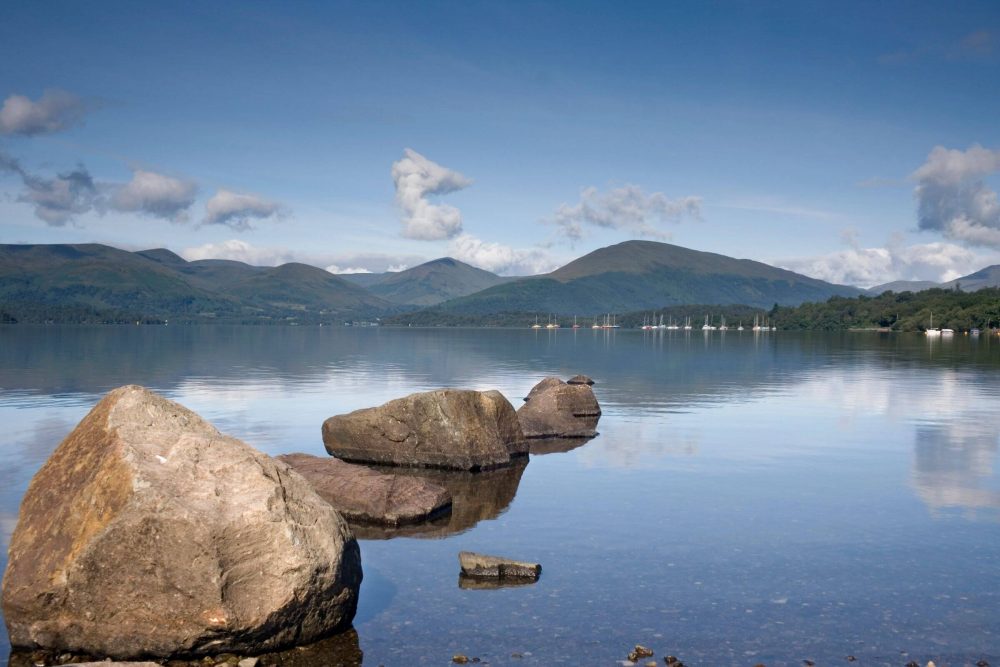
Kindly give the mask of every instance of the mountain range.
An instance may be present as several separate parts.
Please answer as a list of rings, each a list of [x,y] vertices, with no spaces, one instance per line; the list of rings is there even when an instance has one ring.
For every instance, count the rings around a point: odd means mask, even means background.
[[[833,295],[854,296],[863,293],[855,287],[836,285],[752,260],[737,259],[713,253],[697,251],[665,243],[632,240],[596,250],[548,274],[523,278],[442,303],[438,308],[444,312],[482,314],[497,312],[546,312],[554,314],[592,316],[601,313],[633,311],[682,304],[742,304],[769,308],[775,304],[794,305],[807,301],[825,300]]]
[[[520,278],[502,277],[451,258],[442,258],[399,272],[335,275],[311,265],[292,263],[266,268],[229,260],[186,260],[165,248],[131,252],[100,244],[0,245],[0,321],[125,321],[138,320],[327,323],[374,319],[422,309],[435,313],[475,315],[518,312],[593,317],[603,313],[618,313],[690,304],[741,304],[758,308],[823,301],[832,296],[856,296],[866,293],[858,288],[833,284],[758,262],[649,241],[627,241],[591,252],[548,274]],[[964,291],[1000,284],[1000,266],[991,266],[956,281]],[[910,283],[893,283],[882,287],[893,290],[916,289]]]

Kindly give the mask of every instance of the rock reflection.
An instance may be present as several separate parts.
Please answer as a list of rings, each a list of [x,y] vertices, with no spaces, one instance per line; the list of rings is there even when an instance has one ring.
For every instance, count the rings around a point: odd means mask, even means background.
[[[477,473],[422,469],[392,468],[385,470],[394,474],[420,477],[446,488],[452,496],[453,501],[451,514],[425,523],[395,527],[362,525],[349,522],[357,539],[383,540],[398,537],[441,538],[467,531],[483,520],[493,519],[501,515],[514,499],[528,459],[524,457],[515,460],[509,467]]]
[[[595,436],[594,437],[574,438],[555,438],[533,439],[529,440],[529,450],[531,455],[542,455],[556,453],[565,453],[576,449],[593,440]],[[597,417],[594,420],[594,427],[596,427]]]
[[[459,574],[458,584],[460,589],[467,590],[493,590],[507,588],[514,588],[530,586],[536,583],[538,579],[524,578],[484,579],[485,578],[470,577],[463,574]]]
[[[912,483],[921,499],[933,510],[960,508],[971,510],[1000,510],[1000,491],[988,486],[993,477],[994,465],[997,454],[1000,429],[991,420],[971,418],[965,422],[917,426],[916,430],[912,474]]]
[[[282,651],[255,656],[259,667],[326,667],[333,665],[348,667],[360,667],[364,661],[357,632],[352,628],[344,632],[328,637],[312,644],[294,647]],[[54,652],[15,650],[10,654],[9,667],[41,667],[74,663],[99,661],[98,657],[61,651]],[[217,656],[190,660],[174,659],[159,662],[170,667],[233,667],[244,657],[233,654],[222,654]]]

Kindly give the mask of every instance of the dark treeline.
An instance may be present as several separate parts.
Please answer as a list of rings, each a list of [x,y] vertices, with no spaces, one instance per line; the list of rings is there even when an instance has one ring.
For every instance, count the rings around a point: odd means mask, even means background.
[[[922,331],[930,325],[932,314],[934,326],[960,331],[1000,326],[1000,288],[989,288],[973,292],[939,289],[918,292],[886,293],[878,296],[834,297],[822,303],[807,303],[796,307],[774,306],[769,311],[742,305],[684,305],[620,314],[583,314],[576,316],[576,322],[582,329],[604,322],[606,315],[623,328],[637,328],[645,324],[673,323],[683,325],[689,317],[693,328],[700,329],[707,316],[716,327],[724,319],[731,328],[752,326],[755,318],[784,330],[805,330],[890,329],[896,331]],[[162,324],[167,318],[131,310],[104,310],[96,308],[20,302],[0,304],[0,323],[133,324]],[[443,312],[432,308],[371,321],[391,326],[444,327],[496,327],[521,328],[557,322],[565,329],[575,322],[572,316],[556,317],[543,312],[508,312],[480,315]],[[223,314],[212,317],[177,314],[168,318],[171,324],[213,323],[267,325],[339,325],[368,323],[301,311],[249,315]]]
[[[921,331],[927,328],[933,315],[934,326],[959,330],[1000,326],[1000,288],[991,288],[972,292],[938,289],[919,292],[885,293],[879,296],[833,297],[824,302],[803,304],[799,306],[775,306],[768,310],[742,305],[696,305],[674,306],[614,315],[614,321],[623,328],[637,328],[646,323],[659,324],[661,315],[665,324],[674,323],[683,325],[688,317],[694,329],[700,329],[707,316],[713,325],[719,325],[724,317],[730,328],[753,326],[755,316],[780,329],[793,330],[837,330],[882,328],[897,331]],[[458,326],[529,327],[537,321],[542,327],[552,321],[563,327],[573,326],[574,318],[563,316],[557,318],[542,312],[510,312],[487,315],[454,314],[431,309],[399,315],[384,320],[384,324],[396,326]],[[576,323],[585,328],[604,322],[605,314],[586,314],[576,316]]]
[[[922,331],[930,326],[931,315],[935,327],[964,331],[973,328],[983,329],[1000,325],[1000,288],[988,288],[973,292],[964,292],[947,289],[934,289],[918,292],[885,293],[872,297],[862,296],[854,298],[834,297],[823,303],[808,303],[795,307],[776,307],[768,314],[772,321],[779,329],[840,330],[858,328],[885,328],[897,331]]]

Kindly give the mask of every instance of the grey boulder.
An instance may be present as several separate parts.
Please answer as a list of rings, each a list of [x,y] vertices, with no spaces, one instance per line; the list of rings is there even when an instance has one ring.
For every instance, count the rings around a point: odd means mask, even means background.
[[[526,455],[528,450],[516,412],[504,396],[496,391],[442,389],[414,394],[387,402],[381,406],[359,410],[327,419],[322,426],[323,442],[328,452],[336,457],[349,462],[476,471],[508,466],[514,458]]]
[[[596,427],[601,415],[601,409],[590,385],[585,382],[569,384],[555,377],[546,377],[532,388],[525,401],[517,413],[525,438],[589,438],[596,435]]]
[[[374,524],[394,527],[417,523],[448,512],[452,504],[451,494],[444,488],[421,478],[377,471],[364,466],[347,463],[335,458],[296,453],[277,457],[306,479],[323,499],[327,501],[351,523]]]
[[[350,625],[355,613],[362,574],[358,545],[343,519],[293,470],[236,439],[222,434],[196,414],[139,386],[125,386],[108,393],[63,441],[33,479],[22,502],[19,520],[10,541],[8,565],[4,576],[2,602],[11,644],[17,648],[45,648],[121,659],[228,653],[256,654],[316,640]]]

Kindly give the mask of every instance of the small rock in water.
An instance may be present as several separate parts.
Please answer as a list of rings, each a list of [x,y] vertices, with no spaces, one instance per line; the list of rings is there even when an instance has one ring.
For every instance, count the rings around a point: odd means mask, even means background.
[[[249,657],[239,661],[238,667],[257,667],[259,660],[255,657]]]
[[[989,667],[989,663],[984,659],[980,659],[976,664],[976,667]]]
[[[805,659],[801,662],[807,667],[813,667],[815,664],[812,660],[806,659]]]
[[[936,667],[935,663],[932,661],[928,661],[927,666],[925,667]]]
[[[470,661],[466,655],[458,654],[452,657],[452,662],[456,664],[466,664]]]
[[[516,561],[504,558],[462,551],[459,555],[461,573],[467,577],[493,579],[538,580],[541,570],[541,564]]]
[[[654,652],[648,648],[637,644],[634,648],[628,655],[628,659],[633,662],[637,662],[639,659],[653,656]]]
[[[656,667],[657,663],[655,663],[657,662],[652,660],[645,663],[645,667]]]
[[[845,659],[849,662],[854,662],[858,659],[856,657],[852,655],[848,655]]]
[[[915,661],[909,661],[906,665],[905,667],[920,667],[919,663]]]
[[[518,652],[515,652],[511,654],[511,658],[516,659],[521,659],[523,658],[523,654]]]
[[[670,666],[672,666],[678,663],[680,661],[676,657],[671,655],[667,655],[664,659],[666,664]]]

